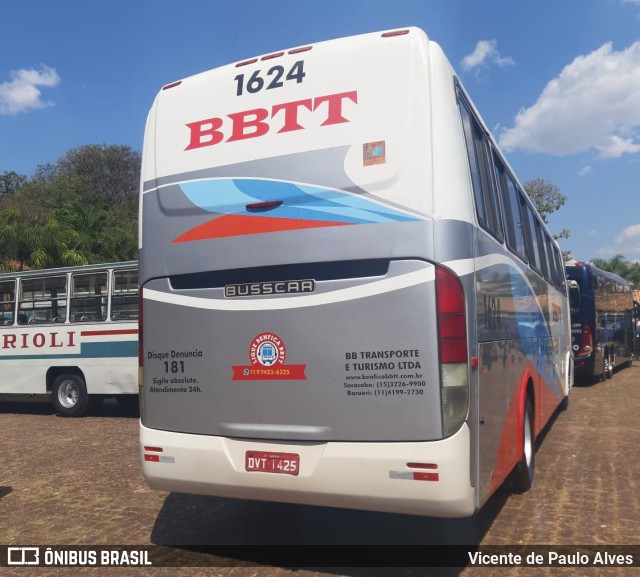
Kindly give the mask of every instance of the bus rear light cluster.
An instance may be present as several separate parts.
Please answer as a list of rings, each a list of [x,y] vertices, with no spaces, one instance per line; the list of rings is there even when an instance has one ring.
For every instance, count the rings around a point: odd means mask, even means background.
[[[174,82],[164,86],[162,89],[164,91],[178,86],[181,85],[182,81],[178,81]]]
[[[256,63],[260,60],[260,61],[264,61],[278,58],[283,56],[286,54],[292,55],[297,54],[311,50],[313,46],[302,46],[304,47],[295,48],[290,50],[286,52],[282,51],[265,55],[259,58],[254,58],[239,62],[235,64],[235,67],[240,67],[250,65]]]
[[[436,286],[437,308],[440,362],[444,364],[457,363],[466,363],[468,359],[466,323],[466,314],[464,296],[461,284],[457,276],[447,269],[440,267],[436,267]]]
[[[587,326],[583,326],[582,331],[582,343],[578,352],[577,356],[581,356],[591,354],[593,351],[593,337],[592,333],[591,328]]]
[[[436,265],[435,276],[438,339],[439,348],[443,436],[448,437],[455,433],[466,419],[469,401],[469,380],[466,308],[463,288],[458,277],[448,269]]]
[[[382,37],[385,38],[391,37],[400,36],[408,34],[411,31],[407,29],[402,29],[404,30],[399,30],[386,32],[382,34]]]
[[[159,447],[144,446],[144,460],[148,462],[160,462],[160,457],[159,453],[163,453],[163,449]]]
[[[433,469],[433,470],[438,468],[438,465],[433,463],[428,463],[408,462],[410,463],[406,463],[407,468],[418,469]]]

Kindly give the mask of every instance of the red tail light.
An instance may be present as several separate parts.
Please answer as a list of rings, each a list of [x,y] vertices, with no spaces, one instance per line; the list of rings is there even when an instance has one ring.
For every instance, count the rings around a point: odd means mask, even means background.
[[[386,32],[381,35],[385,38],[399,36],[408,34],[410,32],[407,28],[403,30],[399,30]]]
[[[592,333],[591,328],[587,326],[582,326],[582,342],[578,351],[577,356],[587,355],[593,353],[593,337]]]
[[[468,359],[466,324],[466,314],[463,289],[458,277],[446,268],[436,267],[436,294],[440,360],[441,364],[458,363],[466,363]]]

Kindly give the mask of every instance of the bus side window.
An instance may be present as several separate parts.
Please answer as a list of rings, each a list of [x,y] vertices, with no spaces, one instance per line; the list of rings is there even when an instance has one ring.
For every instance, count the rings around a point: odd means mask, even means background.
[[[494,157],[496,169],[496,173],[504,214],[504,219],[506,235],[506,240],[508,248],[526,262],[526,252],[523,228],[517,189],[510,175],[508,174],[504,165],[497,157]]]
[[[547,248],[545,242],[545,233],[543,229],[539,219],[536,218],[535,223],[536,234],[537,242],[539,249],[541,267],[543,275],[547,280],[551,280],[550,270],[548,262],[547,253]]]
[[[72,274],[71,308],[70,312],[72,321],[79,322],[97,322],[106,320],[107,312],[107,272],[101,272],[99,273],[88,273]]]
[[[551,237],[547,234],[545,234],[545,238],[546,250],[548,259],[548,263],[550,276],[549,278],[550,282],[556,286],[558,286],[559,282],[559,276],[557,270],[557,262]]]
[[[566,281],[565,272],[564,261],[563,257],[558,248],[554,246],[554,251],[556,260],[556,264],[558,273],[558,286],[561,290],[566,291]]]
[[[459,96],[459,106],[467,148],[467,152],[478,219],[480,225],[500,241],[504,239],[503,227],[492,164],[491,159],[490,144],[479,123],[474,117],[464,101]]]
[[[6,326],[13,325],[15,308],[15,280],[7,281],[0,282],[0,320],[2,325]]]
[[[539,271],[539,254],[537,250],[537,244],[535,240],[535,230],[533,224],[533,219],[534,219],[531,207],[526,202],[523,191],[519,190],[519,194],[524,227],[525,245],[529,263],[535,270]]]
[[[47,276],[35,278],[21,279],[20,284],[19,303],[18,308],[19,312],[18,319],[18,324],[40,324],[53,322],[54,318],[66,317],[67,291],[67,276]]]
[[[113,276],[111,302],[111,320],[134,320],[138,318],[138,275],[137,270],[125,270],[123,271],[114,271]]]

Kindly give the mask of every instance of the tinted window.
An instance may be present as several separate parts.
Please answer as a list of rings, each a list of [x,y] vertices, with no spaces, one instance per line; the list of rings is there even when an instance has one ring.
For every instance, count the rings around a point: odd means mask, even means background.
[[[138,275],[137,270],[127,270],[125,271],[116,271],[113,276],[111,314],[112,320],[134,320],[138,318]]]
[[[66,315],[67,279],[64,275],[59,277],[47,277],[22,280],[18,317],[18,324],[33,324],[59,322],[64,322]]]
[[[503,240],[503,229],[493,171],[493,164],[491,160],[491,152],[489,142],[479,123],[474,117],[464,102],[460,100],[460,108],[467,149],[473,189],[479,224],[500,240]]]
[[[99,272],[101,273],[75,274],[72,277],[71,312],[71,322],[94,322],[105,321],[107,314],[107,272]]]
[[[526,260],[526,253],[524,233],[520,208],[520,202],[518,190],[511,177],[500,160],[496,158],[496,163],[498,184],[505,216],[505,227],[507,244],[510,249],[522,258]]]
[[[12,325],[14,321],[15,290],[15,281],[11,280],[12,281],[6,281],[0,282],[0,325]]]
[[[536,218],[534,222],[536,234],[536,242],[538,247],[538,251],[540,259],[540,268],[543,274],[548,280],[550,279],[548,263],[546,254],[545,237],[545,233],[539,220]]]
[[[553,284],[560,287],[562,286],[561,275],[558,270],[557,252],[550,237],[547,234],[546,239],[548,260],[550,272],[550,279]]]
[[[473,189],[475,197],[477,213],[480,224],[486,227],[488,222],[487,215],[482,188],[481,176],[475,146],[474,130],[470,114],[465,105],[461,103],[460,107],[467,149]]]

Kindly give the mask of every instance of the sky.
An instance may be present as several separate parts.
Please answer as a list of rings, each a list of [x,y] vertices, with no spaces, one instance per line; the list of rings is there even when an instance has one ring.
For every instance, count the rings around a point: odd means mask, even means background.
[[[126,145],[141,151],[146,115],[158,90],[170,82],[215,67],[283,49],[356,34],[416,26],[441,45],[521,182],[540,177],[556,185],[567,198],[566,204],[548,218],[552,233],[568,228],[571,237],[560,241],[561,248],[582,261],[622,254],[628,261],[640,261],[640,0],[325,0],[321,2],[302,0],[111,0],[102,3],[83,0],[8,0],[2,3],[0,45],[0,174],[10,170],[31,177],[38,166],[55,162],[72,148],[89,144]]]

